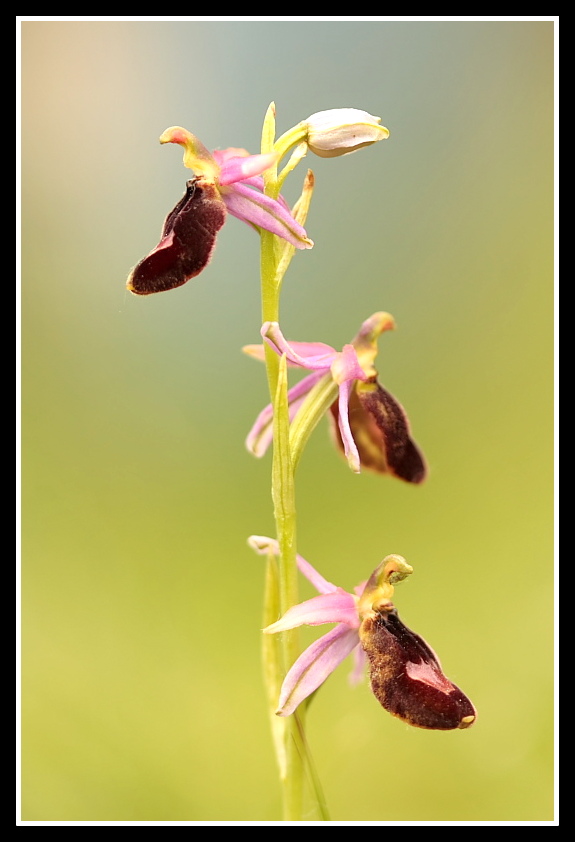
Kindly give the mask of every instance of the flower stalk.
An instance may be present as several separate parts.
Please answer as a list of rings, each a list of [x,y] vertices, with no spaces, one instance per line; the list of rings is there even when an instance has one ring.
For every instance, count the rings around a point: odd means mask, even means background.
[[[297,604],[296,517],[294,472],[304,446],[316,425],[337,397],[338,387],[334,381],[320,374],[318,383],[304,401],[305,411],[298,414],[299,423],[290,431],[292,418],[287,383],[287,356],[269,343],[262,348],[271,400],[270,413],[273,432],[272,489],[278,553],[277,576],[267,578],[265,617],[269,615],[272,605],[279,605],[282,614]],[[388,132],[377,125],[379,120],[367,115],[372,125],[356,143],[357,126],[334,127],[340,112],[330,112],[334,119],[302,121],[275,141],[275,107],[273,102],[267,110],[262,132],[261,156],[276,155],[276,160],[263,174],[264,194],[277,201],[285,179],[307,154],[312,131],[316,148],[325,147],[320,154],[327,157],[343,154],[387,136]],[[284,731],[274,723],[271,728],[283,786],[284,820],[301,821],[303,784],[306,768],[312,781],[316,780],[305,737],[305,705],[297,713],[286,718]],[[296,243],[280,238],[262,227],[260,260],[262,324],[279,324],[279,303],[282,280],[296,251]],[[283,666],[284,677],[301,654],[296,629],[289,629],[282,634],[280,647],[264,646],[264,670],[268,683],[268,698],[274,698],[273,717],[277,706],[277,676]],[[300,198],[292,210],[295,223],[304,228],[314,186],[313,173],[308,169]],[[327,818],[317,781],[314,787],[319,814]],[[362,121],[366,113],[345,109],[345,120],[360,115]],[[278,173],[278,164],[290,153],[287,162]],[[281,667],[276,663],[281,654],[283,662]]]
[[[272,496],[279,552],[277,575],[267,586],[265,598],[264,615],[269,615],[277,604],[282,612],[297,603],[297,593],[295,489],[289,442],[289,413],[287,397],[287,381],[286,360],[277,356],[270,348],[265,355],[266,372],[273,410],[274,444],[272,466]],[[284,675],[299,655],[298,630],[291,630],[282,637],[280,646],[274,649],[264,645],[264,675],[268,680],[268,695],[275,750],[279,768],[283,799],[283,817],[285,821],[301,821],[303,785],[303,757],[298,750],[300,736],[296,717],[291,717],[281,726],[275,717],[277,683],[276,676]],[[280,256],[276,236],[262,229],[260,260],[262,321],[279,319],[279,297],[281,281],[278,277]],[[267,112],[262,133],[262,154],[269,154],[274,141],[275,127],[275,108],[272,103]],[[280,193],[277,183],[277,167],[271,167],[264,175],[264,193],[274,198]],[[274,560],[268,559],[268,567]]]
[[[298,598],[296,555],[296,528],[295,489],[289,442],[289,418],[287,396],[287,369],[285,357],[279,359],[277,386],[274,405],[274,444],[272,464],[272,496],[277,535],[280,553],[278,584],[279,588],[279,603],[281,607],[294,605]],[[284,820],[301,821],[304,770],[304,759],[298,749],[298,723],[292,716],[287,724],[285,736],[285,776],[283,781],[284,795]],[[282,641],[282,651],[284,670],[289,669],[299,655],[299,644],[297,630],[293,629],[284,635]]]
[[[267,378],[272,399],[274,439],[272,466],[272,496],[279,553],[277,577],[267,590],[264,611],[266,616],[273,612],[273,606],[277,604],[282,613],[297,602],[296,534],[295,489],[289,442],[289,415],[287,399],[287,375],[285,358],[279,358],[270,350],[266,357]],[[304,770],[303,757],[298,749],[303,719],[302,715],[299,726],[294,716],[285,721],[285,727],[273,724],[272,728],[283,793],[283,817],[285,821],[301,821]],[[298,633],[295,629],[283,634],[279,648],[264,647],[264,675],[268,677],[286,673],[299,655]],[[262,307],[264,314],[279,311],[273,243],[264,242],[273,235],[262,234]],[[275,718],[277,682],[267,685],[271,717]],[[275,660],[281,656],[281,664]]]

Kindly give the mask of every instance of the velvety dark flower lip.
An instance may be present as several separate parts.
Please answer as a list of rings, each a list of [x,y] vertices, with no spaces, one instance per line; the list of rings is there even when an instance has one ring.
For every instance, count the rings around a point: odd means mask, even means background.
[[[436,654],[422,638],[404,625],[394,609],[384,609],[364,618],[360,628],[360,641],[369,662],[370,683],[374,694],[384,708],[410,725],[433,730],[450,730],[470,727],[476,719],[475,708],[463,692],[443,674],[441,666]]]
[[[477,716],[474,706],[463,692],[445,676],[437,656],[425,640],[406,627],[400,620],[392,601],[394,586],[412,572],[411,566],[400,556],[393,554],[384,558],[365,583],[361,583],[352,594],[328,582],[300,555],[297,559],[298,568],[321,594],[291,608],[276,622],[264,629],[267,634],[277,633],[303,625],[337,624],[332,629],[309,646],[288,671],[281,689],[277,713],[281,716],[289,715],[326,680],[336,667],[350,654],[354,653],[355,665],[351,680],[358,681],[367,664],[373,693],[386,710],[408,724],[425,729],[442,730],[466,729],[473,724]],[[279,554],[278,541],[262,536],[252,536],[248,543],[260,554]]]
[[[413,484],[420,484],[427,477],[427,467],[421,451],[411,437],[410,426],[405,411],[400,403],[373,377],[364,382],[357,382],[349,395],[348,407],[349,427],[357,447],[362,467],[383,474],[388,473]],[[336,444],[345,453],[345,448],[339,421],[339,408],[334,403],[331,407],[332,422],[331,427]]]
[[[214,186],[200,177],[187,181],[185,195],[167,217],[165,221],[160,242],[153,251],[140,261],[132,271],[128,281],[128,288],[137,295],[147,295],[179,287],[200,273],[209,262],[215,245],[217,233],[224,224],[226,216],[225,208]]]
[[[285,354],[288,365],[306,369],[313,372],[288,391],[290,421],[294,418],[309,393],[323,377],[331,378],[337,387],[337,398],[331,405],[330,419],[335,442],[345,456],[351,469],[356,473],[365,468],[383,474],[389,474],[414,484],[420,484],[427,476],[427,467],[422,453],[411,437],[410,425],[403,407],[378,381],[374,363],[377,352],[377,340],[381,333],[395,327],[393,317],[384,312],[377,312],[364,322],[352,343],[344,346],[341,352],[326,344],[315,342],[287,342],[277,322],[267,322],[262,326],[261,333],[266,343],[278,354]],[[273,413],[271,404],[262,410],[247,437],[246,446],[255,456],[262,457],[271,443]],[[260,359],[264,359],[263,346],[251,345],[244,348],[245,353]]]
[[[160,138],[161,143],[178,143],[184,147],[184,164],[195,171],[196,177],[187,181],[185,195],[168,215],[164,223],[160,243],[131,271],[126,288],[138,295],[146,295],[177,288],[200,273],[210,261],[215,245],[217,233],[224,224],[228,212],[252,226],[270,231],[300,250],[314,246],[304,229],[293,217],[287,204],[281,195],[277,200],[264,195],[261,173],[277,162],[277,155],[271,154],[250,156],[245,150],[236,148],[210,153],[198,139],[181,127],[171,127]]]

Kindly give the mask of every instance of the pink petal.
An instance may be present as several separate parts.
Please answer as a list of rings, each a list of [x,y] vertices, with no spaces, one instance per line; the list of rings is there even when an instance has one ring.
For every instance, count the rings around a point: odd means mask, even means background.
[[[242,351],[247,355],[262,362],[265,361],[265,346],[258,344],[249,344],[242,347]],[[317,346],[321,346],[321,348],[331,351],[330,346],[323,345],[323,343],[303,343],[296,342],[290,343],[290,347],[295,349],[302,355],[301,347],[317,349]],[[287,359],[288,366],[294,368],[302,368],[300,363],[293,362],[289,359]],[[275,350],[281,356],[281,352],[269,342],[267,344]]]
[[[356,473],[360,473],[360,461],[358,449],[351,431],[349,419],[349,397],[354,383],[349,381],[341,384],[339,388],[338,411],[338,424],[346,458],[351,469]]]
[[[273,440],[273,409],[271,404],[268,404],[258,415],[245,441],[245,445],[248,451],[258,458],[261,458],[267,451]]]
[[[264,629],[265,633],[271,634],[298,627],[302,625],[318,625],[335,622],[340,623],[355,629],[359,628],[360,623],[357,608],[357,598],[338,587],[335,591],[327,592],[298,604],[288,609],[281,619]]]
[[[347,344],[343,347],[342,352],[338,354],[332,365],[332,375],[336,383],[340,384],[347,381],[358,380],[366,381],[368,379],[359,362],[356,350],[352,345]]]
[[[358,644],[359,640],[358,631],[340,625],[320,638],[305,650],[290,669],[283,683],[280,694],[278,715],[286,716],[292,713],[302,701],[318,688],[328,677],[331,673]]]
[[[238,182],[221,190],[221,196],[229,212],[238,218],[253,225],[259,226],[284,239],[298,249],[307,249],[313,247],[313,243],[307,236],[305,230],[291,215],[285,205]]]
[[[228,185],[259,175],[276,163],[278,156],[274,153],[254,155],[244,157],[230,157],[222,163],[218,180],[221,185]]]
[[[246,447],[252,454],[259,458],[263,456],[273,440],[273,407],[269,403],[259,414],[246,439]],[[312,386],[321,378],[322,374],[314,373],[304,378],[288,391],[289,417],[292,421]]]
[[[267,451],[273,440],[273,407],[269,403],[260,413],[257,418],[246,439],[246,449],[258,458],[261,458]],[[305,398],[305,394],[295,400],[291,400],[288,391],[289,411],[290,422],[294,418],[301,404]]]
[[[277,322],[264,322],[260,332],[265,341],[280,355],[285,353],[288,361],[295,365],[315,371],[321,371],[325,374],[339,355],[334,348],[323,343],[289,343],[285,338]],[[298,353],[298,349],[303,349],[305,356]]]
[[[244,158],[249,157],[250,153],[244,148],[229,147],[223,150],[213,150],[211,154],[221,168],[228,160],[235,158]]]
[[[336,586],[329,582],[308,562],[299,554],[296,557],[296,562],[299,570],[318,591],[321,594],[326,594],[335,592],[339,590]],[[356,613],[357,615],[357,608],[355,608]]]
[[[243,346],[242,351],[247,355],[262,362],[265,361],[265,349],[263,345],[257,344],[251,344]]]
[[[327,344],[319,342],[309,342],[291,341],[286,343],[295,355],[303,359],[308,359],[313,364],[308,368],[315,368],[319,365],[324,366],[330,365],[330,360],[332,364],[335,356],[337,356],[335,349]]]
[[[254,177],[242,179],[242,184],[248,185],[248,186],[256,188],[259,192],[264,193],[264,179],[260,176],[254,176]],[[288,204],[281,194],[277,198],[277,200],[285,209],[291,216],[291,210]]]
[[[315,568],[300,555],[296,555],[296,562],[299,570],[320,593],[330,593],[339,590],[336,586],[324,579]],[[271,552],[279,556],[280,552],[277,540],[263,536],[251,536],[248,540],[248,544],[257,552],[262,555]]]

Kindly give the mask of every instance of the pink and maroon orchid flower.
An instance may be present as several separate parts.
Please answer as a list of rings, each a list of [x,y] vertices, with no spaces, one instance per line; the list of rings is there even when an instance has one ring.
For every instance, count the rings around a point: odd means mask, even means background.
[[[366,580],[350,593],[324,579],[305,559],[297,555],[298,568],[320,594],[290,608],[283,617],[263,630],[267,634],[279,633],[304,625],[337,624],[332,629],[309,646],[289,669],[281,688],[277,715],[288,716],[319,687],[348,655],[354,653],[355,663],[351,678],[356,684],[367,665],[373,694],[386,710],[412,726],[436,730],[462,729],[471,726],[476,718],[475,708],[463,692],[444,675],[437,655],[425,641],[401,622],[392,601],[394,585],[412,573],[412,567],[399,555],[388,555]],[[277,540],[253,535],[249,540],[250,546],[261,554],[279,555]]]
[[[388,473],[406,481],[418,484],[426,478],[427,470],[423,456],[411,437],[408,419],[401,405],[378,381],[374,361],[377,354],[377,339],[381,333],[396,326],[393,317],[384,312],[378,312],[365,321],[352,343],[344,346],[341,352],[324,343],[288,342],[283,335],[277,322],[266,322],[261,329],[261,334],[267,344],[279,355],[285,354],[288,365],[308,370],[312,372],[288,391],[290,420],[294,419],[309,393],[323,379],[332,382],[337,390],[337,397],[331,404],[330,416],[334,438],[353,472],[359,472],[362,466],[380,473]],[[270,403],[259,415],[246,440],[247,449],[259,458],[265,453],[272,440],[273,409]],[[244,348],[245,353],[264,360],[264,346],[251,345]]]
[[[264,194],[262,173],[277,162],[276,154],[250,155],[243,149],[231,148],[210,153],[196,137],[183,128],[173,127],[164,132],[160,138],[161,143],[178,143],[184,147],[184,165],[195,171],[195,177],[187,181],[185,194],[165,220],[160,242],[131,272],[127,284],[128,289],[139,296],[176,288],[201,272],[209,262],[216,242],[216,235],[224,223],[228,212],[259,230],[263,228],[282,238],[298,249],[307,249],[313,246],[304,229],[293,217],[287,204],[281,195],[277,200]]]

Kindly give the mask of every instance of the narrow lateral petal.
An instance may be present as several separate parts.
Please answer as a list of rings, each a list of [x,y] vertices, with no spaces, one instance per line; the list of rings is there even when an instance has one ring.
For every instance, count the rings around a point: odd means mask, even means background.
[[[344,626],[338,626],[317,640],[306,649],[290,669],[283,683],[280,695],[278,715],[286,716],[292,713],[300,703],[319,687],[333,671],[353,650],[358,645],[359,639],[357,630],[348,628]]]
[[[329,367],[329,363],[333,356],[334,350],[329,346],[322,343],[285,342],[285,346],[291,350],[301,359],[310,357],[317,362],[319,358],[321,368]],[[265,346],[260,344],[251,344],[243,346],[242,350],[246,355],[251,357],[260,361],[265,361]],[[287,362],[288,366],[299,368],[304,367],[301,362],[293,362],[286,353]],[[268,342],[275,351],[280,355],[283,353],[275,343]],[[266,325],[275,324],[267,322]]]
[[[313,247],[313,242],[308,238],[304,228],[292,217],[283,204],[255,190],[240,183],[236,183],[227,187],[222,188],[221,195],[229,212],[238,218],[251,224],[259,226],[284,239],[298,249],[307,249]]]
[[[353,388],[353,383],[345,382],[339,387],[339,395],[337,405],[337,421],[340,440],[348,463],[352,471],[359,474],[361,467],[360,456],[352,432],[350,425],[349,412],[349,404],[350,394]],[[332,411],[336,405],[335,403],[332,407]]]
[[[358,451],[361,467],[383,474],[390,474],[411,483],[418,484],[426,478],[427,472],[426,464],[421,452],[411,437],[409,422],[405,413],[398,401],[372,377],[366,383],[356,382],[349,396],[349,428]],[[331,406],[332,428],[337,445],[347,454],[346,447],[341,428],[341,408],[335,403]]]
[[[246,448],[254,455],[259,458],[266,453],[273,440],[273,406],[269,403],[259,414],[246,439]],[[323,376],[321,372],[308,375],[288,391],[289,417],[291,422],[297,413],[306,396],[315,383]]]
[[[308,562],[299,554],[295,556],[297,565],[300,571],[320,593],[330,593],[338,590],[337,586],[329,582]],[[248,540],[249,545],[258,553],[264,555],[270,552],[279,556],[280,552],[278,543],[276,539],[253,535]]]
[[[317,342],[285,341],[286,350],[289,349],[288,355],[293,354],[294,358],[299,360],[298,365],[302,365],[305,360],[305,367],[313,370],[317,368],[326,368],[331,366],[339,353],[332,347],[325,343]]]
[[[255,188],[261,193],[264,193],[264,181],[262,176],[254,176],[252,177],[242,179],[242,184]],[[294,213],[282,195],[281,194],[277,197],[276,201],[280,203],[288,213],[295,219],[296,217]]]
[[[324,594],[335,592],[339,589],[336,586],[328,581],[308,562],[299,554],[296,557],[296,562],[299,570],[318,591],[319,593]]]
[[[269,403],[259,414],[256,419],[246,438],[245,445],[248,451],[258,458],[264,457],[273,440],[273,407]]]
[[[281,619],[264,629],[265,633],[271,634],[298,627],[302,625],[319,625],[329,623],[341,623],[351,628],[359,628],[359,621],[356,597],[338,587],[335,591],[324,593],[296,605],[287,610]]]
[[[273,407],[269,403],[260,413],[257,418],[246,439],[246,449],[258,458],[261,458],[267,451],[273,440]],[[288,394],[289,407],[288,409],[290,422],[293,420],[300,406],[305,398],[305,394],[301,395],[298,400],[290,400],[289,391]]]
[[[273,166],[277,161],[278,156],[274,153],[262,154],[237,157],[232,156],[228,158],[221,164],[221,168],[218,180],[220,185],[228,185],[238,181],[242,181],[258,176],[266,170]]]
[[[265,361],[265,347],[261,344],[249,344],[242,347],[242,350],[246,355],[263,362]]]
[[[323,343],[287,342],[277,322],[265,322],[260,331],[263,338],[278,355],[285,354],[287,361],[293,365],[315,371],[327,372],[339,356],[338,352],[330,346]]]

